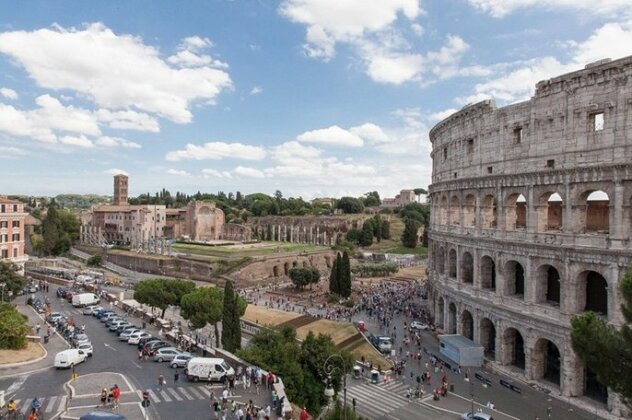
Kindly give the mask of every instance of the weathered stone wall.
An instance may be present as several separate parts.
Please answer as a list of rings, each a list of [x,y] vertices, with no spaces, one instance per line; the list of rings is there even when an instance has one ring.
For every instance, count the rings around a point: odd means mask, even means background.
[[[433,183],[429,189],[433,208],[429,236],[429,279],[434,320],[445,332],[465,334],[486,347],[488,358],[499,367],[509,368],[526,379],[550,387],[567,397],[589,395],[586,385],[588,371],[573,351],[570,341],[570,318],[589,309],[599,312],[615,325],[623,323],[620,307],[622,300],[618,284],[632,261],[632,56],[620,60],[598,64],[579,71],[538,83],[534,97],[529,101],[498,109],[491,100],[467,107],[437,124],[431,131],[433,167]],[[627,415],[617,395],[609,392],[607,406],[614,415]]]
[[[233,279],[246,281],[277,280],[281,279],[288,280],[288,273],[291,268],[296,267],[314,267],[318,269],[322,275],[328,275],[336,255],[334,251],[326,251],[319,253],[290,255],[266,257],[256,257],[247,265],[229,274]]]

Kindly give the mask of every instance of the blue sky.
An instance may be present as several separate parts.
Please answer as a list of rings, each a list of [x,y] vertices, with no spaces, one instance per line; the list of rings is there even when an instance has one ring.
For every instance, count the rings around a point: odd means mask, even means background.
[[[463,106],[492,96],[500,106],[528,99],[537,81],[582,68],[585,64],[605,57],[618,58],[632,54],[632,0],[459,0],[437,1],[399,0],[311,0],[83,1],[0,1],[0,194],[111,193],[113,173],[129,173],[131,195],[167,188],[173,192],[230,191],[273,193],[277,188],[287,196],[304,197],[359,195],[376,189],[385,198],[404,188],[426,187],[430,183],[431,165],[428,132],[438,121]]]

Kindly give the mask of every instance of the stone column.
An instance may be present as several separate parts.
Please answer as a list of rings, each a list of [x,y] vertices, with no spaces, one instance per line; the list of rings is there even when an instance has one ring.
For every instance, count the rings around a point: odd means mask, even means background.
[[[292,224],[290,227],[290,242],[293,243],[294,243],[294,227]]]
[[[536,301],[538,282],[536,270],[532,258],[527,257],[526,265],[524,268],[524,281],[525,293],[524,297],[525,303],[531,304],[535,304]]]
[[[527,225],[526,228],[527,232],[531,234],[537,232],[537,223],[538,219],[537,204],[534,197],[533,187],[529,185],[527,193],[526,214],[525,221]]]
[[[580,396],[583,394],[584,380],[584,368],[580,360],[571,348],[569,342],[566,351],[561,352],[561,368],[560,377],[562,395],[570,397]]]
[[[617,245],[622,246],[620,242],[625,240],[625,234],[626,230],[624,224],[624,199],[625,189],[619,180],[614,187],[614,196],[610,197],[609,208],[609,225],[610,239],[619,242]]]
[[[617,325],[622,325],[624,322],[624,318],[620,309],[621,305],[621,294],[619,286],[618,288],[619,283],[620,267],[615,263],[609,264],[607,279],[606,279],[608,288],[607,290],[608,294],[607,298],[608,308],[608,321]]]
[[[494,324],[495,332],[495,362],[496,362],[502,365],[503,363],[503,341],[504,323],[499,320]]]
[[[325,230],[323,233],[323,245],[328,245],[327,238],[327,233]]]

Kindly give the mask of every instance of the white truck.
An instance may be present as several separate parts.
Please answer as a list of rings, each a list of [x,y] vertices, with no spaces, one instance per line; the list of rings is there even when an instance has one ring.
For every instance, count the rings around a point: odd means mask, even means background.
[[[202,381],[220,381],[223,376],[230,377],[235,375],[234,369],[226,363],[224,359],[220,358],[194,357],[189,360],[186,365],[185,374],[188,380],[195,382]]]
[[[76,307],[90,306],[99,303],[99,298],[93,293],[81,293],[76,295],[73,295],[72,300],[72,305]]]

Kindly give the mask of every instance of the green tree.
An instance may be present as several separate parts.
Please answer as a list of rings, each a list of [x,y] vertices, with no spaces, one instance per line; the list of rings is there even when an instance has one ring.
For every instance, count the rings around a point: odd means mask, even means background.
[[[380,235],[382,239],[390,239],[390,222],[387,220],[383,220],[381,224],[381,228]]]
[[[422,225],[427,226],[429,222],[430,218],[430,206],[425,204],[414,203],[410,203],[405,206],[399,210],[399,216],[403,219],[409,218],[418,221]]]
[[[346,240],[353,243],[357,245],[359,245],[362,237],[363,232],[362,231],[358,229],[352,228],[347,232],[346,236]]]
[[[9,294],[10,290],[12,296],[17,296],[19,292],[23,290],[26,285],[26,279],[19,274],[19,267],[15,264],[9,261],[0,261],[0,283],[4,283],[4,287],[0,293],[4,296],[4,299],[8,300]]]
[[[632,329],[630,325],[632,321],[632,267],[630,267],[620,283],[620,288],[624,303],[620,306],[625,322],[620,329],[608,323],[606,319],[593,312],[589,312],[574,316],[571,322],[571,342],[574,350],[585,365],[589,367],[596,375],[599,381],[621,395],[628,406],[632,406],[632,345]]]
[[[306,285],[310,284],[312,279],[310,270],[305,268],[294,267],[289,270],[289,276],[294,285],[299,289],[303,289]]]
[[[405,219],[405,227],[401,237],[401,240],[404,247],[411,248],[416,248],[418,238],[417,237],[418,226],[419,226],[417,221],[412,219]]]
[[[337,208],[343,210],[344,213],[351,214],[355,214],[360,213],[364,210],[364,206],[361,200],[353,197],[342,197],[337,203]]]
[[[333,263],[331,270],[329,281],[329,289],[330,293],[336,294],[340,294],[340,285],[339,272],[339,268],[341,257],[339,253],[337,253],[337,256]]]
[[[47,255],[59,255],[68,251],[72,245],[73,242],[79,238],[80,226],[80,222],[76,216],[70,212],[62,210],[58,210],[54,199],[48,207],[47,214],[42,222],[41,229],[43,239],[38,245],[40,254]]]
[[[27,344],[26,337],[30,329],[28,325],[28,318],[17,311],[15,308],[8,304],[2,303],[0,306],[0,349],[20,350],[26,348]]]
[[[234,353],[237,349],[241,348],[241,328],[239,302],[238,304],[239,297],[234,290],[232,281],[228,280],[225,285],[224,291],[223,302],[222,331],[222,346],[228,351]]]
[[[195,289],[195,283],[191,281],[175,279],[176,280],[156,278],[158,279],[149,279],[141,281],[134,286],[134,299],[140,303],[149,305],[149,306],[161,309],[161,318],[164,318],[165,310],[171,305],[179,305],[183,296]]]
[[[340,292],[339,294],[343,297],[348,298],[351,294],[351,281],[350,260],[347,251],[344,251],[341,259],[340,274],[339,284]]]
[[[368,221],[364,223],[361,235],[359,244],[362,246],[366,247],[372,245],[373,241],[373,223],[367,223]]]
[[[88,267],[89,266],[95,267],[99,267],[101,266],[103,262],[103,258],[102,254],[98,253],[89,258],[87,262]]]
[[[220,347],[220,338],[218,324],[222,319],[223,315],[223,305],[224,295],[223,290],[211,287],[200,287],[183,296],[180,302],[181,314],[184,318],[188,320],[191,328],[196,329],[200,329],[209,324],[214,326],[216,342],[216,347]]]
[[[413,190],[417,198],[419,203],[421,200],[421,195],[426,195],[428,194],[426,190],[423,188],[416,188]]]
[[[42,232],[42,239],[40,251],[43,255],[54,255],[57,248],[57,244],[60,238],[60,234],[58,225],[59,223],[56,205],[51,203],[48,208],[46,216],[42,222],[41,228]]]
[[[381,204],[381,200],[378,192],[377,191],[373,191],[371,192],[367,192],[361,199],[365,207],[376,207],[380,205]]]

